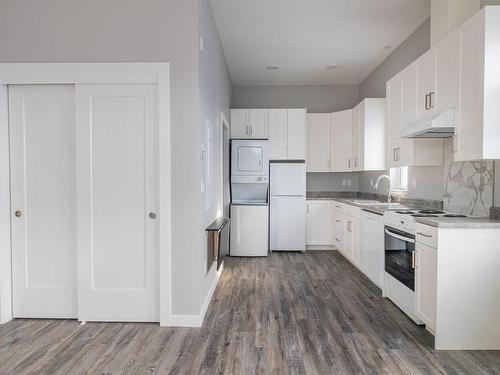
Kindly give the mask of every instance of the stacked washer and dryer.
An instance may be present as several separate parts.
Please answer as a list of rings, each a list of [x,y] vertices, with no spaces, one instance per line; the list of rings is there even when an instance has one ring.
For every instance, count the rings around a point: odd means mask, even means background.
[[[269,206],[269,148],[267,140],[232,140],[231,145],[231,205],[230,214],[231,218],[230,251],[230,256],[267,256],[268,252]]]

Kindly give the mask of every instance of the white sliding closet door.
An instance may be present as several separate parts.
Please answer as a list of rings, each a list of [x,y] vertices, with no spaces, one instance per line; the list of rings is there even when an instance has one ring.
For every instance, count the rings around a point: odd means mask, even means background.
[[[75,174],[75,132],[74,85],[20,85],[9,87],[9,105],[11,168],[13,302],[13,316],[27,318],[77,318],[76,280],[76,214],[75,209],[76,197]]]
[[[76,85],[77,178],[78,246],[78,287],[79,319],[87,321],[159,321],[157,281],[158,271],[156,202],[157,134],[157,85]]]

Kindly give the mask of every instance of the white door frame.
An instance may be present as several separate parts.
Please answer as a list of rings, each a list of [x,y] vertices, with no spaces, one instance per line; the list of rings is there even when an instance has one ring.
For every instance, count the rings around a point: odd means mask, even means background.
[[[220,112],[221,120],[221,124],[219,138],[221,142],[220,151],[220,164],[221,178],[220,185],[221,189],[220,194],[220,205],[221,203],[220,214],[217,216],[224,216],[224,196],[225,192],[224,179],[224,146],[225,148],[224,141],[224,130],[227,129],[229,134],[230,129],[230,125],[225,116],[223,111]],[[227,152],[229,158],[229,149]]]
[[[158,210],[158,240],[159,262],[158,268],[160,325],[167,326],[172,324],[171,297],[171,185],[170,172],[171,168],[170,145],[170,66],[166,61],[156,63],[0,63],[0,323],[5,323],[12,319],[12,278],[11,255],[12,251],[11,236],[10,177],[9,128],[8,111],[8,94],[7,85],[22,84],[157,84],[158,88]]]

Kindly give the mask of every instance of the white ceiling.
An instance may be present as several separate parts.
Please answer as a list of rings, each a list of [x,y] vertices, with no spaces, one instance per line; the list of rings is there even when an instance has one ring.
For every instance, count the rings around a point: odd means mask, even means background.
[[[211,0],[214,13],[232,80],[234,85],[305,85],[358,84],[420,25],[430,16],[430,0]],[[279,65],[279,70],[266,70],[267,65]],[[327,70],[326,65],[340,65],[338,69]],[[387,45],[393,46],[389,51],[383,48]]]

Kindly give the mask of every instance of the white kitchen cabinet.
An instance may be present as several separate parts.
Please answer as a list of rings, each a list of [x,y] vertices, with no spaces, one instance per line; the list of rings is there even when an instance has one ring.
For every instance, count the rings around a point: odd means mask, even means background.
[[[248,138],[249,134],[248,133],[248,110],[242,109],[231,109],[231,138]]]
[[[287,137],[286,154],[288,159],[302,160],[306,158],[306,109],[287,109]]]
[[[417,242],[416,247],[415,287],[416,304],[415,313],[426,325],[429,330],[434,333],[435,332],[436,316],[437,284],[437,249],[431,247]]]
[[[402,96],[401,102],[402,108],[402,128],[406,128],[409,127],[416,122],[417,118],[417,91],[418,69],[418,64],[415,62],[403,70],[401,74]]]
[[[332,201],[328,200],[308,200],[306,203],[306,245],[325,245],[330,246],[333,244],[332,235]]]
[[[480,7],[480,0],[431,0],[431,47],[432,47],[439,42],[469,18],[479,11]]]
[[[306,157],[306,109],[273,109],[268,111],[269,126],[270,160],[304,160]]]
[[[344,236],[345,250],[345,254],[359,269],[360,263],[360,221],[351,217],[346,215],[345,224]]]
[[[271,109],[268,111],[269,121],[269,140],[270,156],[270,160],[277,160],[286,159],[286,139],[287,117],[287,109]]]
[[[350,172],[353,168],[352,158],[353,128],[353,109],[333,113],[332,124],[332,155],[332,171],[337,172]]]
[[[331,130],[331,113],[311,113],[307,115],[307,147],[306,164],[307,172],[331,172],[331,152],[330,148]]]
[[[455,114],[455,130],[454,161],[493,159],[500,159],[500,91],[499,79],[500,43],[500,7],[486,7],[464,24],[457,32],[459,54],[457,74],[457,106]]]
[[[386,112],[385,105],[385,99],[381,98],[366,98],[353,109],[353,154],[352,159],[353,167],[353,171],[384,170],[385,166],[386,124],[385,123]]]
[[[268,139],[268,111],[265,109],[231,109],[231,138],[236,139]]]
[[[453,35],[444,39],[435,47],[427,52],[417,60],[418,73],[417,94],[417,117],[413,125],[420,121],[426,120],[443,112],[451,108],[455,107],[455,100],[454,91],[456,64],[458,57],[458,42],[456,37]]]
[[[411,69],[408,71],[404,71],[388,81],[386,87],[387,97],[386,101],[387,143],[387,168],[394,168],[408,166],[438,166],[443,165],[444,159],[444,148],[442,139],[414,139],[400,138],[400,134],[403,124],[403,118],[409,119],[416,116],[416,104],[413,107],[411,103],[416,103],[416,95],[410,94],[402,94],[407,88],[403,86],[405,74],[407,78],[405,82],[413,82],[413,72]],[[404,116],[405,108],[414,113],[410,116]],[[404,98],[406,98],[407,104],[403,103]],[[409,85],[417,91],[413,84]]]

